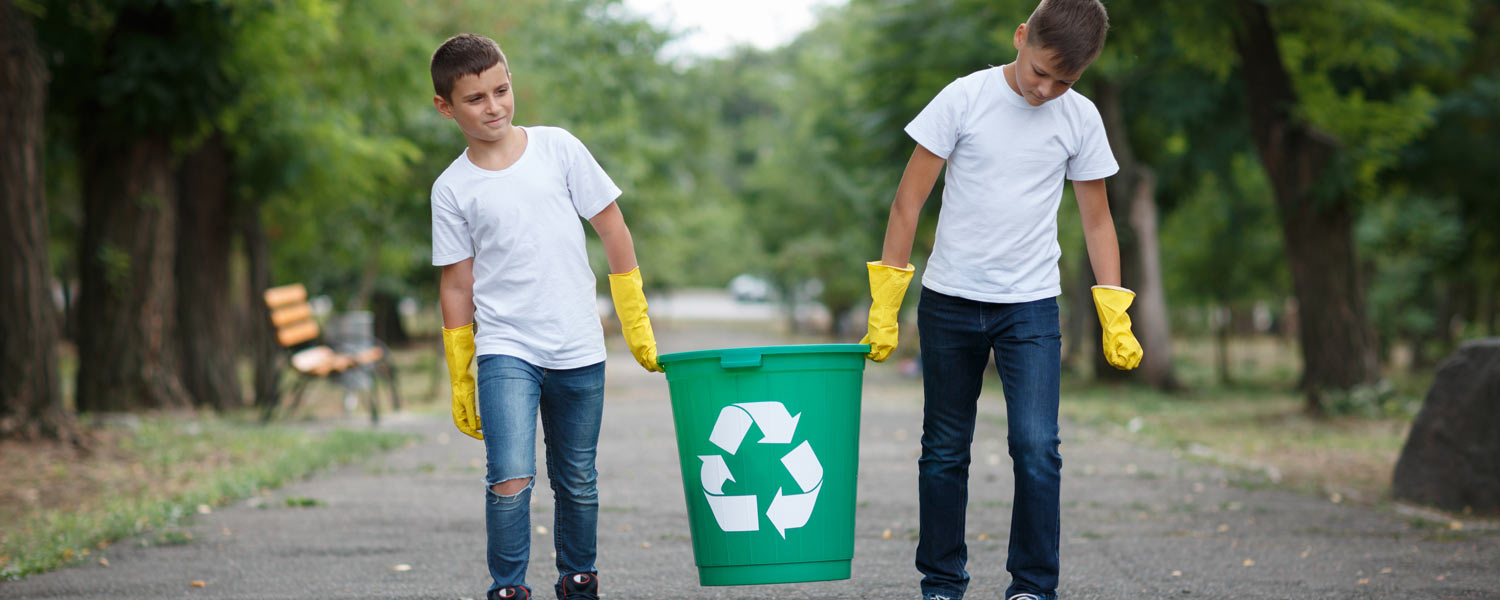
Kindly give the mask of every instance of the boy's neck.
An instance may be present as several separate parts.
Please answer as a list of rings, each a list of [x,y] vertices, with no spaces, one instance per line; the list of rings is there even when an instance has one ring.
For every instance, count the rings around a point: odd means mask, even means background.
[[[1019,96],[1025,97],[1019,86],[1015,72],[1015,67],[1016,63],[1014,62],[1002,66],[1002,72],[1007,83],[1012,90]]]
[[[518,126],[512,128],[509,134],[499,140],[493,141],[484,141],[468,138],[469,146],[467,150],[467,156],[470,162],[483,169],[497,171],[503,170],[511,166],[521,157],[525,150],[528,142],[528,135],[523,128]]]

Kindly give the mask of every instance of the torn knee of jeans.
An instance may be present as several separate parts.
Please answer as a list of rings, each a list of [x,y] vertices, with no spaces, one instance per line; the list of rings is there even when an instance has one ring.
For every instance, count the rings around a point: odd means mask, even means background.
[[[522,501],[525,494],[530,491],[534,484],[534,477],[522,476],[524,477],[514,477],[495,482],[487,482],[486,488],[488,496],[493,503],[514,503]],[[502,494],[497,488],[509,483],[524,480],[525,484],[513,494]]]

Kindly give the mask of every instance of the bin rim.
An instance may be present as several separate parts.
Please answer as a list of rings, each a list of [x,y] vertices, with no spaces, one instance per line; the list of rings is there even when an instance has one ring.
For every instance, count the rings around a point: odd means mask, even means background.
[[[869,354],[871,345],[865,344],[811,344],[809,345],[787,345],[714,349],[680,352],[662,355],[657,358],[659,364],[709,358],[721,358],[727,353],[743,354],[756,353],[763,355],[847,353]]]

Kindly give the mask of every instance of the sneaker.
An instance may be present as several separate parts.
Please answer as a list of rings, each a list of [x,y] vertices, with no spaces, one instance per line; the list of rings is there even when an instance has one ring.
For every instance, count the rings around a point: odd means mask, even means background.
[[[530,596],[529,589],[523,586],[512,586],[489,591],[487,595],[487,600],[529,600]]]
[[[598,582],[597,575],[593,573],[576,573],[564,577],[557,585],[557,592],[559,600],[598,600]]]
[[[923,600],[961,600],[956,597],[952,597],[935,593],[924,596]]]
[[[1027,593],[1020,593],[1008,597],[1007,600],[1043,600],[1042,597],[1035,594]]]

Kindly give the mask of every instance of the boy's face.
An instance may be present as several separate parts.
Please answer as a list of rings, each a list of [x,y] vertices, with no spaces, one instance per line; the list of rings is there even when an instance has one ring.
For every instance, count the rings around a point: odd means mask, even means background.
[[[455,81],[451,93],[451,102],[439,95],[434,95],[434,104],[441,114],[455,121],[466,136],[472,140],[483,142],[498,142],[513,130],[512,122],[514,103],[510,75],[504,64],[497,64],[477,75],[466,75]]]
[[[1033,106],[1039,106],[1064,94],[1078,79],[1086,67],[1075,72],[1065,72],[1056,66],[1056,53],[1052,50],[1031,45],[1027,40],[1027,26],[1023,24],[1018,27],[1013,40],[1018,52],[1014,69],[1018,87],[1026,101]]]

